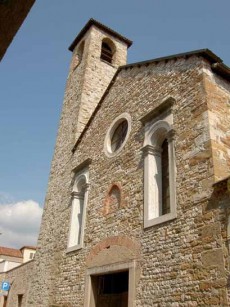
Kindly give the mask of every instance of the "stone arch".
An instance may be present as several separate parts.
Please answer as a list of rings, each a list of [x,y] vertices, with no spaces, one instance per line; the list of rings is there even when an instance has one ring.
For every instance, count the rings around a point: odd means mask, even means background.
[[[135,296],[135,292],[136,286],[140,277],[140,243],[135,238],[131,238],[126,236],[112,236],[114,237],[109,237],[101,241],[91,248],[88,255],[86,259],[86,285],[85,306],[95,306],[95,301],[98,301],[98,291],[100,283],[99,276],[105,276],[108,274],[112,275],[117,273],[124,272],[128,275],[128,286],[127,293],[128,297],[127,304],[125,302],[124,306],[134,306]],[[126,283],[126,279],[122,281],[122,282]],[[125,301],[122,299],[124,303]]]
[[[106,215],[115,211],[123,206],[124,206],[124,197],[121,186],[119,183],[113,183],[108,190],[105,198],[103,210],[103,214]]]
[[[87,183],[87,179],[85,175],[86,174],[81,174],[81,175],[76,177],[73,188],[73,192],[82,193],[84,193],[85,188]]]
[[[111,64],[113,63],[114,57],[116,50],[115,44],[114,44],[112,40],[106,37],[106,38],[103,39],[101,45],[101,54],[100,58],[104,61],[105,61]]]
[[[84,234],[84,229],[86,210],[88,195],[88,186],[89,188],[88,179],[88,170],[84,170],[80,173],[76,174],[76,175],[73,187],[71,205],[71,211],[70,226],[69,231],[68,246],[67,250],[70,251],[81,248],[83,246]]]
[[[161,146],[164,141],[168,136],[169,131],[173,130],[172,129],[171,125],[166,121],[162,120],[159,120],[150,128],[146,135],[144,143],[144,146],[149,145],[155,146],[157,147],[161,147]]]
[[[125,261],[133,259],[139,259],[140,255],[140,243],[134,239],[132,239],[126,236],[112,236],[114,237],[109,237],[101,241],[91,248],[86,260],[87,267],[91,267],[99,265],[103,265],[111,263],[115,263],[121,261]],[[120,252],[115,251],[121,251]]]

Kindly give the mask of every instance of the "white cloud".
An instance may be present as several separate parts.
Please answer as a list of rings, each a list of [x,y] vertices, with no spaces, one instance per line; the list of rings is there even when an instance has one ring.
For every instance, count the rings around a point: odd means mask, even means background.
[[[39,231],[42,213],[42,209],[37,202],[31,200],[7,204],[0,204],[0,233],[2,233],[0,236],[0,246],[5,246],[10,247],[19,248],[25,245],[36,245]]]
[[[0,191],[0,205],[3,204],[7,204],[14,203],[15,201],[13,197],[11,197],[13,196],[9,194],[2,191]]]

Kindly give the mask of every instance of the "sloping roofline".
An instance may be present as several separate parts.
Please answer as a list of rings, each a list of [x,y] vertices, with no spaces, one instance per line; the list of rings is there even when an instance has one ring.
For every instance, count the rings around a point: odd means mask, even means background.
[[[86,23],[86,24],[74,40],[68,49],[71,51],[73,51],[75,47],[85,34],[92,25],[94,25],[100,29],[106,31],[104,32],[108,32],[109,34],[114,36],[126,43],[128,46],[129,48],[132,44],[132,41],[127,38],[123,36],[117,32],[106,26],[96,20],[92,18]]]
[[[136,66],[144,65],[153,63],[158,62],[164,61],[168,61],[172,59],[181,58],[187,58],[194,55],[201,56],[207,59],[209,62],[214,63],[219,62],[217,63],[223,62],[221,58],[220,58],[210,50],[208,49],[200,49],[198,50],[194,50],[192,51],[175,54],[163,57],[152,59],[146,61],[142,61],[125,65],[120,67],[121,68],[126,68]]]
[[[226,65],[224,64],[222,59],[215,54],[209,49],[198,49],[200,50],[195,50],[193,51],[176,54],[149,60],[124,65],[119,67],[118,70],[130,68],[137,66],[148,65],[148,64],[157,63],[163,61],[168,61],[172,59],[184,58],[188,58],[191,56],[201,56],[210,62],[212,70],[216,73],[220,75],[224,78],[230,81],[230,68]]]
[[[24,246],[20,248],[20,251],[24,250],[22,249],[27,249],[36,250],[36,247],[34,246]]]
[[[124,65],[119,67],[104,93],[95,109],[81,134],[77,140],[72,150],[73,154],[74,153],[78,145],[81,141],[83,137],[95,115],[100,108],[103,101],[109,92],[110,89],[114,83],[117,76],[121,70],[125,70],[129,68],[136,67],[140,67],[145,65],[147,66],[153,63],[157,63],[163,61],[168,61],[172,59],[185,58],[192,56],[200,56],[204,58],[209,61],[211,65],[211,69],[217,74],[229,81],[230,81],[230,68],[224,64],[222,59],[220,58],[209,49],[199,49],[201,50],[196,50],[188,52],[171,55],[150,60],[133,63]]]

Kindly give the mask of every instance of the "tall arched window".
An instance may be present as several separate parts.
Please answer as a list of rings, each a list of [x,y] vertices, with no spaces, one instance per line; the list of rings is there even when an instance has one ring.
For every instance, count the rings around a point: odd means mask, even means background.
[[[88,173],[85,171],[78,174],[76,176],[72,194],[71,211],[71,217],[69,235],[68,246],[68,250],[72,250],[77,249],[82,247],[83,243],[84,231],[85,217],[86,209],[88,194]]]
[[[144,226],[147,227],[167,221],[176,217],[175,183],[175,164],[173,140],[174,132],[168,122],[163,120],[159,120],[152,125],[150,125],[146,131],[144,147],[143,149],[145,157],[144,158]]]
[[[113,42],[108,39],[104,39],[102,42],[101,49],[101,59],[109,63],[111,63],[113,62],[113,58],[115,51],[115,47],[113,43]]]

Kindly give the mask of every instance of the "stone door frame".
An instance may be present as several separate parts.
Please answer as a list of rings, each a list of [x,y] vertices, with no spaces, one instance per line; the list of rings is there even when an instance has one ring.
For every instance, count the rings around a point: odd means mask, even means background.
[[[116,263],[98,267],[95,267],[87,269],[86,273],[85,282],[85,290],[84,307],[96,307],[95,304],[93,293],[92,285],[92,281],[91,277],[94,276],[102,275],[110,273],[114,273],[122,271],[128,271],[129,276],[128,293],[128,307],[134,307],[136,282],[136,263],[134,259],[133,261],[122,263]]]

